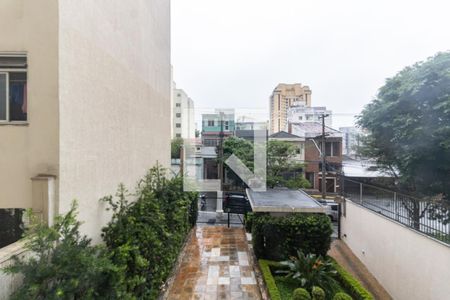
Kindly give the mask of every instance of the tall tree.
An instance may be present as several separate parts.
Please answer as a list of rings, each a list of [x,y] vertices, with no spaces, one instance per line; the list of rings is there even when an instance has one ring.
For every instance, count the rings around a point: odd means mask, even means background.
[[[439,53],[423,62],[417,63],[402,70],[392,78],[388,79],[374,100],[365,107],[358,120],[359,125],[369,131],[361,151],[363,155],[376,159],[378,165],[394,174],[398,180],[400,188],[421,197],[441,195],[442,199],[449,200],[450,190],[450,52]]]
[[[271,188],[278,186],[283,186],[291,188],[295,188],[310,187],[309,182],[304,178],[302,170],[304,165],[294,160],[294,156],[296,155],[296,147],[288,142],[276,141],[269,141],[267,145],[267,186]],[[253,171],[253,155],[254,157],[253,143],[241,138],[233,137],[229,137],[224,142],[224,161],[232,154],[235,154],[249,169]],[[234,182],[242,184],[242,183],[238,176],[225,164],[225,169],[229,178],[233,180]]]

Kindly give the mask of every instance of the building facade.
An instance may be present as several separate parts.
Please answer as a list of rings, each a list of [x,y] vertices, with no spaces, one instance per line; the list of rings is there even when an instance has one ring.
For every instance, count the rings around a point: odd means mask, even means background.
[[[305,161],[306,165],[305,174],[306,179],[309,180],[314,189],[321,191],[322,170],[321,153],[323,148],[321,140],[322,130],[322,124],[311,122],[306,123],[293,123],[289,124],[289,133],[296,135],[305,139]],[[325,127],[325,132],[326,138],[325,143],[326,165],[326,175],[325,173],[327,193],[335,193],[339,191],[339,187],[338,174],[341,173],[342,167],[342,133],[329,127]]]
[[[287,126],[288,108],[297,103],[301,101],[303,102],[305,106],[310,107],[311,105],[311,90],[308,86],[304,86],[298,83],[294,84],[282,84],[277,85],[270,98],[270,134],[272,134],[281,131],[288,131]]]
[[[43,1],[0,1],[0,137],[0,208],[31,208],[51,223],[54,215],[68,211],[73,199],[78,200],[81,231],[96,242],[100,241],[100,230],[111,217],[99,200],[103,196],[113,194],[120,182],[131,188],[156,162],[168,167],[170,163],[170,99],[171,87],[170,54],[170,1],[160,0],[139,1],[130,3],[118,0],[104,1],[64,1],[47,0]]]
[[[216,109],[214,113],[206,114],[202,114],[202,142],[203,146],[208,147],[216,147],[219,143],[222,132],[224,138],[234,135],[235,127],[235,113],[233,109]]]
[[[173,109],[172,118],[172,138],[195,139],[195,118],[194,103],[192,99],[188,96],[184,90],[175,88],[173,90],[173,104],[172,111]]]
[[[332,111],[325,108],[327,107],[312,107],[306,106],[304,101],[300,101],[292,105],[294,106],[289,107],[287,113],[287,117],[288,123],[309,122],[321,122],[321,115],[329,115],[325,119],[325,123],[327,127],[332,127]]]

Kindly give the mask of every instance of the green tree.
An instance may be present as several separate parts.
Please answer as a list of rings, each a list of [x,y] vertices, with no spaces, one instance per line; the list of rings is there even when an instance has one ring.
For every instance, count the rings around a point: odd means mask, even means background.
[[[23,283],[13,295],[11,299],[132,299],[133,297],[125,291],[124,267],[112,263],[109,254],[103,246],[91,246],[90,241],[86,236],[80,234],[79,229],[81,224],[77,219],[76,205],[74,201],[71,208],[65,215],[56,217],[54,225],[50,227],[34,218],[30,211],[29,215],[32,220],[31,225],[26,234],[26,248],[30,254],[23,257],[14,257],[14,263],[6,268],[6,272],[12,274],[20,274],[24,276]]]
[[[358,118],[359,125],[367,130],[368,134],[361,149],[361,154],[375,159],[380,167],[392,173],[398,180],[400,189],[421,197],[441,195],[442,199],[449,200],[450,188],[450,52],[445,52],[413,65],[402,70],[392,78],[388,79],[383,87],[379,91],[377,97],[365,107],[362,113]],[[416,221],[422,217],[426,210],[419,212],[419,206],[417,202],[413,207],[408,207]],[[449,214],[448,210],[444,209],[444,214]]]
[[[267,186],[271,188],[278,186],[282,186],[292,188],[301,188],[310,186],[309,182],[303,177],[303,169],[304,165],[294,160],[294,158],[297,153],[296,147],[290,143],[282,141],[269,141],[267,145]],[[234,137],[230,137],[224,140],[224,161],[232,154],[237,156],[249,169],[253,171],[254,154],[253,143],[241,138]],[[238,176],[225,164],[225,169],[229,178],[236,182],[242,183]]]
[[[180,157],[180,150],[183,145],[183,139],[181,138],[173,138],[171,142],[171,158],[174,159],[179,159]]]

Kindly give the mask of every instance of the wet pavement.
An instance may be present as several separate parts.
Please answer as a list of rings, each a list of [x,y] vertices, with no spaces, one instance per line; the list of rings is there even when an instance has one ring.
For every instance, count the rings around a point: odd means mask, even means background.
[[[224,226],[198,226],[195,233],[189,241],[185,249],[178,272],[175,276],[173,283],[168,292],[167,299],[174,300],[197,299],[201,300],[218,299],[261,299],[261,297],[255,276],[252,259],[248,249],[248,244],[244,229],[241,227],[236,227],[228,228]]]

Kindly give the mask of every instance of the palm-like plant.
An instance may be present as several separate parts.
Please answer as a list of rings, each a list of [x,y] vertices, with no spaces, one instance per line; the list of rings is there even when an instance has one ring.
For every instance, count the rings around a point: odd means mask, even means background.
[[[311,292],[313,286],[318,286],[325,290],[329,296],[339,289],[339,285],[335,279],[337,272],[334,268],[333,265],[329,259],[324,259],[322,256],[310,253],[305,255],[302,251],[297,251],[297,257],[290,257],[289,260],[281,262],[280,264],[287,267],[287,269],[277,271],[278,274],[282,274],[295,280],[299,283],[300,287],[304,288]]]

